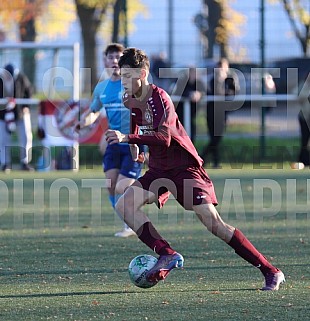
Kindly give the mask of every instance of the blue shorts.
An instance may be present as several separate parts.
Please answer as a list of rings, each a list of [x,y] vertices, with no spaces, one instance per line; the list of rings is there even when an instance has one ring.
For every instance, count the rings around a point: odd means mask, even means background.
[[[105,172],[111,169],[119,169],[121,174],[126,177],[136,179],[140,177],[143,164],[133,161],[129,145],[127,144],[115,144],[111,145],[108,145],[105,153],[103,157],[103,167]],[[141,147],[139,146],[142,152]]]

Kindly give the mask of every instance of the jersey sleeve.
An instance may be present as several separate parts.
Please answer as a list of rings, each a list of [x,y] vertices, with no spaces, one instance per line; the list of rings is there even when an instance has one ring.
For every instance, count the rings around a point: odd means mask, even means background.
[[[129,143],[139,144],[143,144],[151,146],[152,145],[156,145],[169,146],[171,141],[171,136],[169,130],[164,127],[162,127],[157,129],[159,130],[150,134],[145,134],[141,135],[137,134],[130,134],[128,135]]]
[[[176,125],[175,119],[176,120],[174,107],[172,102],[170,98],[167,94],[159,94],[154,97],[153,106],[152,104],[153,112],[153,130],[145,132],[141,136],[137,131],[132,134],[128,134],[129,143],[143,144],[148,145],[154,145],[169,146],[171,142],[171,131]]]
[[[92,112],[96,112],[100,110],[102,107],[102,105],[100,101],[100,91],[98,85],[97,85],[94,90],[92,99],[91,103],[89,107]]]

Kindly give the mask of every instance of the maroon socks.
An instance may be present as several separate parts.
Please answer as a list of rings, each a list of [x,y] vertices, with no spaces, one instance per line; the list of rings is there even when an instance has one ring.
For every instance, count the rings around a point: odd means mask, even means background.
[[[256,267],[260,269],[263,274],[272,272],[273,273],[278,271],[278,269],[268,262],[268,261],[254,246],[245,236],[240,230],[236,229],[235,230],[232,238],[228,244],[233,248],[238,255],[251,264]],[[146,222],[138,229],[137,234],[140,240],[156,253],[160,255],[166,255],[173,254],[176,252],[170,246],[168,242],[163,239],[157,231],[151,222]]]
[[[162,238],[157,231],[151,222],[146,222],[138,229],[137,234],[139,239],[151,249],[155,252],[160,255],[163,255],[174,254],[175,252],[170,246],[168,242],[162,239]]]
[[[237,229],[236,228],[232,238],[228,244],[233,248],[238,255],[251,264],[256,267],[260,269],[263,274],[271,272],[276,272],[279,270],[268,262],[268,261],[253,245],[240,230]]]

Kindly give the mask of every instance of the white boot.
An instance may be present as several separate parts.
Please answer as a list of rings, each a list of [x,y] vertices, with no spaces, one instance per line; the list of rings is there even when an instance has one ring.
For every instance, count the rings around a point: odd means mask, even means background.
[[[116,233],[115,234],[116,237],[122,237],[124,238],[136,235],[136,234],[126,223],[123,230]]]

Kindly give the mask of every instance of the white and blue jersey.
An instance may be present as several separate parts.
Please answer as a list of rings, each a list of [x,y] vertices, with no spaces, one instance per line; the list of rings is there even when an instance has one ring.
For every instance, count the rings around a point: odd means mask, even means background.
[[[90,110],[93,112],[97,112],[104,108],[107,118],[109,129],[117,130],[125,134],[130,134],[130,110],[125,107],[122,101],[123,88],[120,80],[114,81],[109,79],[98,83],[94,89],[92,101],[90,105]],[[103,164],[105,172],[111,169],[119,168],[121,174],[127,177],[137,179],[140,175],[143,164],[133,161],[128,143],[120,143],[118,144],[108,145],[103,158]],[[144,149],[140,147],[140,153]]]
[[[94,89],[93,98],[90,108],[92,112],[96,112],[104,108],[107,116],[108,124],[110,129],[117,130],[125,134],[130,134],[130,111],[123,104],[122,100],[123,88],[120,80],[112,81],[108,79],[98,83]]]

